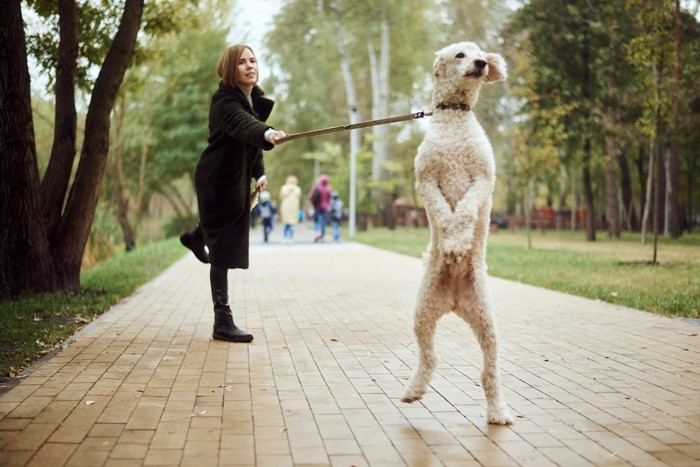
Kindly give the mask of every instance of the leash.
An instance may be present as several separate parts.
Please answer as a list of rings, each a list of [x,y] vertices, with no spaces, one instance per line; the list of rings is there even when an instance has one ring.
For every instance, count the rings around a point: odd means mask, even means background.
[[[343,131],[393,123],[403,121],[421,119],[432,115],[432,112],[419,111],[414,113],[404,115],[372,120],[350,124],[342,125],[292,134],[290,134],[283,138],[278,139],[277,142],[281,143],[301,138],[315,136]]]

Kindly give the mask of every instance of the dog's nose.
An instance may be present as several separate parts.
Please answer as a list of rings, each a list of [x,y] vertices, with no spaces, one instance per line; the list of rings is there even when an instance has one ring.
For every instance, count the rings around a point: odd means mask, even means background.
[[[474,64],[476,68],[481,70],[482,69],[487,65],[487,62],[483,60],[479,59],[475,60]]]

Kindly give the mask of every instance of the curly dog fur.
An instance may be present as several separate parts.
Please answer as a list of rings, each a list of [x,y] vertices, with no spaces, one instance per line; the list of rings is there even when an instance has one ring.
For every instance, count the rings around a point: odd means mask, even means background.
[[[507,76],[505,61],[500,55],[482,52],[475,43],[463,42],[448,46],[436,53],[434,65],[433,118],[415,158],[416,188],[424,203],[430,223],[430,242],[425,255],[426,269],[418,295],[414,319],[414,329],[419,348],[419,365],[415,370],[402,398],[404,402],[417,401],[424,395],[437,363],[433,343],[437,320],[452,310],[472,327],[483,353],[483,370],[481,378],[488,406],[487,417],[489,424],[511,424],[513,419],[501,393],[498,363],[498,343],[496,326],[487,279],[485,255],[495,177],[495,166],[491,144],[471,109],[476,104],[482,84],[503,81]]]

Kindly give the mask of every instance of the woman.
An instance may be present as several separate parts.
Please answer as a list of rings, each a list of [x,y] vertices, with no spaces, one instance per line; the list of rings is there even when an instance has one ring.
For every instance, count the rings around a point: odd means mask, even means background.
[[[281,221],[284,226],[284,243],[294,243],[294,235],[295,227],[298,222],[301,202],[302,192],[298,184],[298,179],[293,175],[289,175],[286,179],[286,183],[281,187],[280,194],[280,213]]]
[[[254,336],[236,327],[228,301],[227,269],[247,269],[249,264],[249,238],[252,180],[257,180],[255,191],[262,192],[266,187],[262,150],[271,150],[285,134],[264,123],[270,115],[274,102],[264,97],[263,92],[258,86],[258,64],[252,49],[246,45],[236,44],[227,48],[220,57],[216,69],[221,81],[212,98],[209,116],[209,132],[208,145],[201,155],[195,171],[195,185],[201,224],[193,231],[181,235],[181,242],[195,253],[199,260],[211,263],[210,278],[215,317],[213,332],[213,339],[235,342],[251,342]]]

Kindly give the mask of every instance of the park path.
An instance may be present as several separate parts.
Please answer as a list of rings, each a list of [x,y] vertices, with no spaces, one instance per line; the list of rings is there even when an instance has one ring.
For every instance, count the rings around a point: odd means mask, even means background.
[[[111,466],[174,465],[203,467],[220,465],[295,466],[434,466],[587,465],[700,466],[700,346],[699,325],[494,278],[490,279],[499,323],[504,392],[517,420],[511,427],[488,426],[479,378],[482,357],[470,330],[452,314],[439,322],[436,340],[439,366],[425,399],[409,405],[398,400],[417,358],[412,328],[412,310],[423,267],[420,260],[348,242],[313,244],[302,226],[297,244],[283,246],[276,231],[270,244],[259,243],[260,230],[254,231],[250,270],[230,272],[231,301],[237,323],[255,335],[253,344],[234,344],[210,340],[213,318],[208,287],[208,269],[189,254],[80,332],[67,348],[31,367],[20,384],[0,395],[0,466]]]

